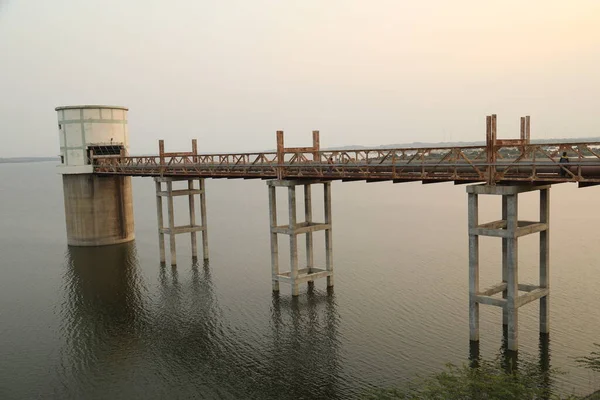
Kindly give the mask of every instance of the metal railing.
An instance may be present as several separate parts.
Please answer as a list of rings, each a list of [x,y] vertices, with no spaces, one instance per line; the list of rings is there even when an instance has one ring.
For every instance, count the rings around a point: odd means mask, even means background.
[[[219,154],[167,153],[156,155],[131,157],[122,155],[106,156],[93,154],[94,173],[116,175],[220,177],[239,178],[320,179],[421,181],[479,181],[493,183],[509,181],[543,182],[600,182],[600,142],[583,143],[511,144],[493,146],[490,152],[490,146],[340,150],[290,149],[274,152]],[[567,153],[570,162],[566,164],[559,163],[560,154]]]

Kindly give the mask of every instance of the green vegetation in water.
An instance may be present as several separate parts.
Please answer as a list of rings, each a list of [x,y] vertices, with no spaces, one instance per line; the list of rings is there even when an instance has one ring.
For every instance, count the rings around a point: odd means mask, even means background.
[[[518,361],[518,368],[503,364],[500,357],[493,361],[483,360],[478,362],[476,366],[459,366],[448,364],[443,371],[432,376],[418,379],[401,388],[385,389],[378,389],[365,394],[362,399],[369,400],[420,399],[427,400],[476,400],[480,399],[499,400],[570,399],[581,399],[573,395],[562,396],[553,392],[551,381],[551,375],[561,374],[559,370],[542,368],[539,364],[528,360]]]
[[[591,355],[576,358],[575,361],[581,366],[585,368],[590,369],[596,372],[600,372],[600,350],[598,351],[594,351],[589,354]],[[600,344],[594,342],[594,346],[600,349]]]

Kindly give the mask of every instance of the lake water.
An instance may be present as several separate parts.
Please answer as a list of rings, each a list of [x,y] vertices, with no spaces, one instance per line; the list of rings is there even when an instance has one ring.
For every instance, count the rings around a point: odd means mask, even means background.
[[[291,299],[289,286],[282,284],[280,297],[271,296],[268,204],[266,183],[258,180],[207,180],[210,264],[192,264],[189,236],[177,236],[179,265],[175,269],[159,265],[154,186],[151,178],[133,178],[136,239],[132,244],[98,248],[69,248],[66,244],[61,177],[54,172],[54,163],[0,164],[0,399],[62,398],[118,399],[145,398],[270,399],[353,398],[374,387],[399,385],[417,375],[440,371],[446,362],[469,362],[468,307],[467,197],[464,186],[352,182],[332,184],[335,289],[328,295],[324,280],[317,281],[311,291],[303,284],[299,298]],[[577,189],[575,185],[555,185],[551,191],[551,329],[549,343],[540,343],[538,332],[538,305],[534,302],[520,309],[520,353],[539,359],[541,346],[543,361],[566,372],[553,383],[562,391],[584,394],[600,387],[600,376],[577,367],[573,358],[592,352],[600,330],[600,212],[600,188]],[[502,349],[501,309],[481,306],[481,357],[494,358]],[[500,239],[481,239],[481,287],[500,281]],[[538,234],[520,239],[520,282],[537,282]],[[481,198],[481,221],[500,218],[500,199]],[[537,194],[525,194],[519,204],[522,218],[537,218]],[[323,232],[315,235],[315,264],[324,265]],[[314,220],[322,218],[322,188],[313,190]],[[184,223],[188,208],[185,199],[177,199],[176,212],[179,222]],[[282,271],[287,264],[286,240],[280,240]],[[283,220],[286,210],[282,191],[279,210]]]

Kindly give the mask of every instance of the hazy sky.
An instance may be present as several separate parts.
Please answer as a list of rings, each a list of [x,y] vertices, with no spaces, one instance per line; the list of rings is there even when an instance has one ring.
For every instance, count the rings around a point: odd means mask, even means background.
[[[320,129],[322,147],[356,144],[373,145],[418,141],[477,140],[485,139],[485,114],[498,113],[499,137],[518,137],[519,116],[531,115],[533,138],[600,136],[600,0],[512,0],[492,1],[470,0],[214,0],[0,0],[0,156],[55,155],[59,152],[55,107],[60,105],[105,104],[129,106],[131,153],[156,153],[158,139],[165,138],[167,150],[188,150],[191,138],[198,138],[200,152],[261,150],[275,148],[275,130],[286,131],[286,146],[310,145],[312,129]]]

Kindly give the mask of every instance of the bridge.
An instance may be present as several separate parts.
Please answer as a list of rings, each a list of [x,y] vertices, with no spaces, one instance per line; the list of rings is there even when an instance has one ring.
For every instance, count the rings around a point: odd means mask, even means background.
[[[403,148],[339,150],[319,150],[319,131],[313,131],[313,147],[284,148],[283,131],[277,131],[277,151],[248,153],[197,154],[197,140],[192,141],[192,152],[164,152],[164,141],[159,141],[159,151],[158,155],[129,156],[122,152],[112,155],[92,154],[93,173],[100,175],[109,175],[246,179],[269,179],[365,181],[369,182],[390,181],[396,183],[418,181],[425,183],[453,182],[459,184],[480,182],[490,184],[546,184],[576,182],[582,187],[600,184],[600,142],[531,143],[528,135],[521,139],[497,140],[493,130],[484,146]],[[570,164],[562,164],[558,161],[563,152],[567,153]],[[495,127],[495,117],[491,125]]]
[[[326,277],[328,289],[334,284],[331,197],[331,181],[402,182],[477,184],[468,186],[469,284],[469,320],[471,341],[479,342],[479,304],[502,307],[503,325],[507,326],[509,350],[518,350],[518,308],[540,299],[540,333],[549,333],[549,216],[550,186],[571,181],[582,187],[600,185],[600,142],[560,142],[532,143],[530,116],[520,118],[520,139],[497,139],[497,115],[486,116],[486,142],[480,146],[356,149],[321,149],[319,131],[312,131],[312,146],[291,148],[284,145],[284,133],[278,130],[276,151],[245,153],[199,154],[196,140],[192,140],[192,150],[188,152],[165,152],[162,139],[156,155],[130,156],[127,145],[126,108],[107,106],[58,107],[63,167],[63,178],[69,245],[101,245],[133,240],[133,219],[130,179],[136,176],[155,178],[160,261],[166,264],[165,235],[169,236],[171,266],[177,265],[175,235],[190,233],[193,259],[198,257],[196,233],[201,233],[204,260],[209,259],[205,179],[263,179],[268,181],[271,252],[271,276],[273,292],[279,292],[281,283],[290,284],[293,296],[299,296],[299,285]],[[479,287],[479,236],[499,237],[502,241],[502,281],[488,288]],[[521,236],[539,233],[539,283],[531,284],[518,282],[518,240]],[[480,195],[494,195],[502,197],[502,220],[479,223],[478,199]],[[518,218],[518,194],[539,191],[539,221],[523,221]],[[189,197],[189,225],[175,226],[173,198],[177,196]],[[315,183],[324,185],[324,221],[313,221],[312,188]],[[313,258],[313,232],[325,232],[325,266],[315,266]],[[288,272],[280,271],[278,244],[279,235],[287,235],[290,245],[290,263]],[[287,190],[288,222],[278,223],[276,188]],[[298,235],[305,235],[306,261],[301,269],[298,258]],[[298,186],[303,187],[304,219],[301,223],[296,212]],[[196,221],[196,196],[199,196],[199,222]],[[164,216],[163,199],[167,201],[167,225]],[[173,186],[182,182],[187,186],[177,189]]]

